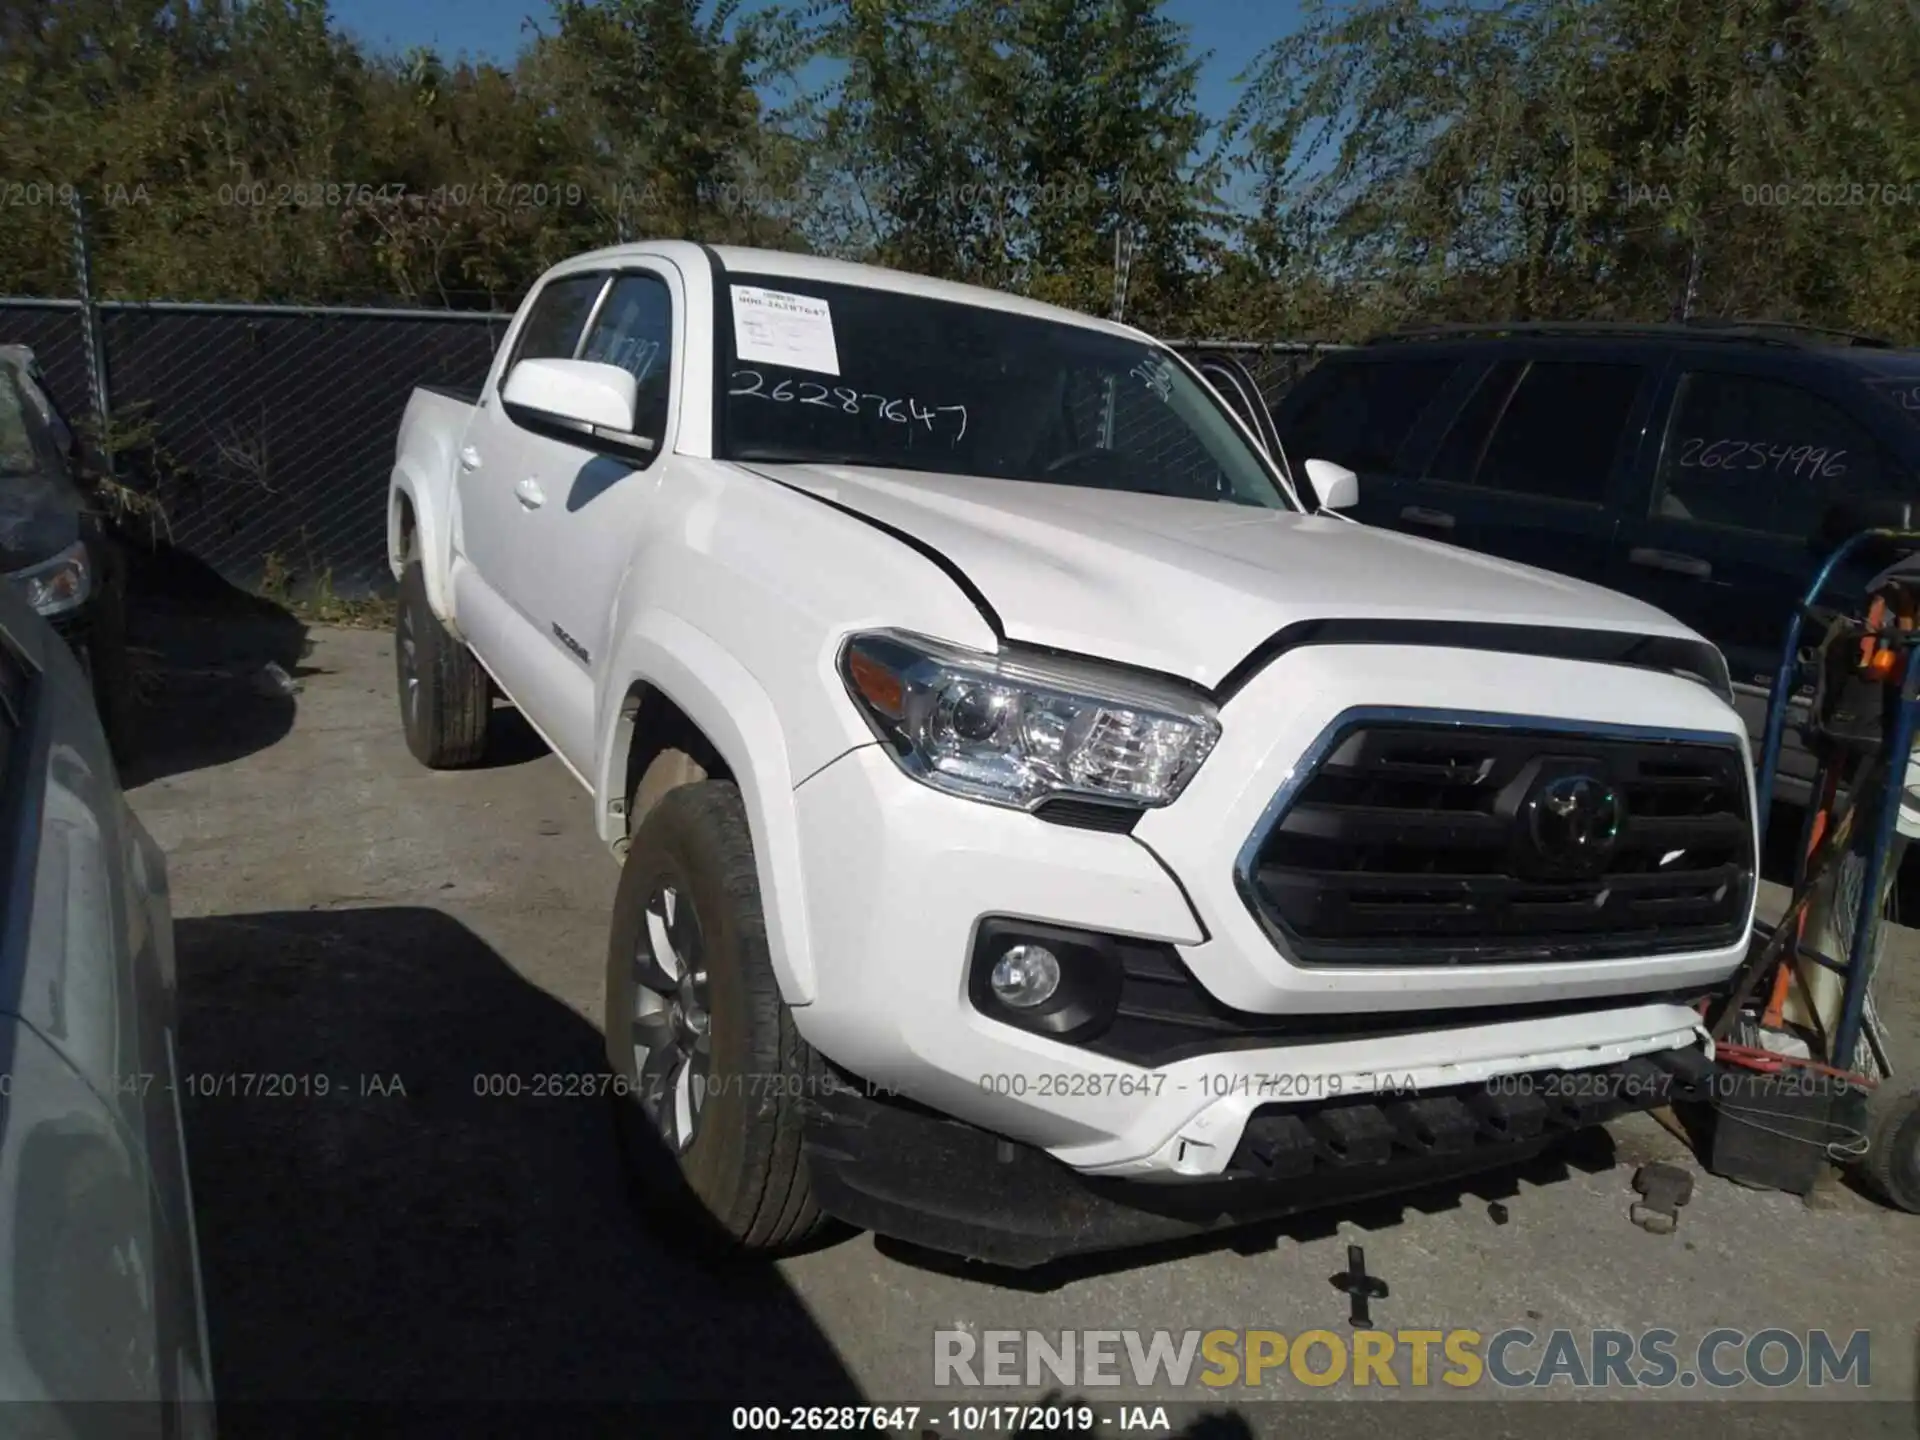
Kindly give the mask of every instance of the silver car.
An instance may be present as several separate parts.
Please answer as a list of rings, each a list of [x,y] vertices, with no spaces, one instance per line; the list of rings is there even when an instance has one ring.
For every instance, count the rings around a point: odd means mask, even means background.
[[[162,855],[125,803],[85,676],[67,645],[9,586],[0,586],[0,1402],[0,1434],[20,1420],[36,1435],[210,1435],[213,1427],[211,1372],[179,1098],[172,924]]]

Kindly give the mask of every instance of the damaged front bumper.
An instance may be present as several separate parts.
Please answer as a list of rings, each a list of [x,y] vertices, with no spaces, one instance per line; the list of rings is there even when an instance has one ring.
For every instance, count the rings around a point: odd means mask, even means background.
[[[853,1081],[832,1087],[809,1106],[806,1151],[813,1192],[824,1209],[849,1223],[896,1239],[992,1264],[1024,1269],[1075,1255],[1172,1240],[1449,1181],[1530,1159],[1575,1133],[1625,1114],[1703,1098],[1711,1091],[1713,1064],[1708,1046],[1696,1043],[1589,1069],[1527,1072],[1443,1090],[1308,1103],[1264,1104],[1253,1111],[1226,1168],[1216,1177],[1173,1184],[1082,1174],[1046,1154]]]

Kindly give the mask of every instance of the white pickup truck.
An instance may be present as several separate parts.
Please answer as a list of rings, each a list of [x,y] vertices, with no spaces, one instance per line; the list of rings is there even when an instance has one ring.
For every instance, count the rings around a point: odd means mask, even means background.
[[[514,703],[590,794],[599,835],[623,863],[606,972],[606,1051],[630,1157],[647,1189],[727,1246],[773,1251],[804,1241],[829,1217],[976,1258],[1018,1266],[1421,1184],[1531,1155],[1570,1129],[1699,1088],[1712,1063],[1698,1005],[1743,958],[1754,901],[1756,839],[1747,741],[1718,651],[1666,615],[1603,589],[1349,521],[1352,472],[1271,454],[1182,358],[1139,331],[1000,293],[793,254],[664,242],[609,248],[556,265],[523,304],[478,397],[416,391],[400,432],[390,498],[401,714],[412,753],[436,768],[479,760],[495,694]]]

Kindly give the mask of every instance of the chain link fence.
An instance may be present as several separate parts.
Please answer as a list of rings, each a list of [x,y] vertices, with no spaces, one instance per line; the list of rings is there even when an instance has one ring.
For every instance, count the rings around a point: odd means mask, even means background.
[[[478,390],[510,317],[469,312],[28,299],[0,299],[0,342],[31,345],[58,403],[76,421],[92,416],[115,479],[134,504],[122,527],[187,553],[238,586],[355,598],[391,590],[386,561],[386,498],[396,434],[412,388],[421,384]],[[1179,347],[1259,430],[1266,431],[1253,396],[1270,407],[1319,356],[1319,347],[1283,343],[1185,341]],[[97,355],[88,355],[89,314],[98,336]],[[111,424],[93,411],[104,395]]]
[[[412,388],[419,383],[478,388],[504,331],[507,317],[475,313],[102,302],[95,307],[112,424],[95,426],[99,450],[136,507],[121,517],[122,528],[176,547],[243,588],[323,589],[348,598],[391,588],[386,565],[385,502],[396,434]],[[83,307],[76,302],[0,300],[0,341],[33,345],[58,404],[77,421],[93,415]]]

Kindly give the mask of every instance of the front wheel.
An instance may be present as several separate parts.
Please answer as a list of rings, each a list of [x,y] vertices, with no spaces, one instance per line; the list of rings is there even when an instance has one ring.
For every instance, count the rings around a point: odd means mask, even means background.
[[[738,789],[729,781],[702,780],[666,792],[640,823],[625,859],[614,906],[606,981],[607,1056],[614,1074],[619,1137],[631,1180],[642,1203],[670,1221],[691,1222],[695,1237],[723,1252],[782,1253],[813,1239],[825,1222],[811,1194],[802,1147],[802,1117],[810,1087],[832,1083],[829,1072],[796,1031],[772,971],[746,814]]]
[[[430,609],[421,563],[412,560],[403,571],[397,603],[395,645],[397,690],[407,747],[419,762],[435,770],[474,765],[484,757],[491,700],[490,678],[466,645],[449,632]]]

